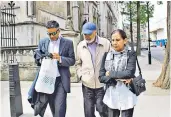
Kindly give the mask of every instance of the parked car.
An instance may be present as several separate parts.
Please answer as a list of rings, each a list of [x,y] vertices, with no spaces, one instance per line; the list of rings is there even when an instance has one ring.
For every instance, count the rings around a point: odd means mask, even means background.
[[[150,42],[150,46],[153,47],[157,47],[157,46],[156,42]]]
[[[148,42],[146,41],[142,41],[141,44],[141,51],[143,49],[148,50]]]

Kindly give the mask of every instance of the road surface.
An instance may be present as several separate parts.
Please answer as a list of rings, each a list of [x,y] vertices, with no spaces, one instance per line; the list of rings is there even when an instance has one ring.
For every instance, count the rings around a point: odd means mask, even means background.
[[[151,47],[151,56],[155,59],[161,62],[162,64],[164,60],[165,51],[164,47]],[[148,55],[148,50],[142,50],[142,52]]]

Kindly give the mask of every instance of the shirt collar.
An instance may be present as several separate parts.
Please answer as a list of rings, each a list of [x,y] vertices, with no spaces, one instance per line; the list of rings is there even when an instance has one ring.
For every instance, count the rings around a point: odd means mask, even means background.
[[[95,39],[96,37],[96,39],[94,43],[96,43],[98,45],[104,45],[102,41],[99,39],[100,37],[96,35]],[[87,45],[88,45],[86,41],[84,39],[83,47],[87,47]]]
[[[101,41],[103,40],[99,38],[101,37],[97,36],[98,40],[98,44],[104,46],[104,41]]]

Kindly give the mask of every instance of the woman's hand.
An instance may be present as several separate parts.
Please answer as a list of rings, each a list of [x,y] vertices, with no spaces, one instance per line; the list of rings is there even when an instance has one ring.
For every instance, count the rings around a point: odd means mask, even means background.
[[[127,79],[125,80],[125,84],[130,84],[132,80],[132,77],[131,79]]]
[[[107,71],[106,74],[106,76],[109,76],[109,71]]]
[[[125,83],[126,84],[130,84],[133,79],[132,78],[130,79],[117,79]]]

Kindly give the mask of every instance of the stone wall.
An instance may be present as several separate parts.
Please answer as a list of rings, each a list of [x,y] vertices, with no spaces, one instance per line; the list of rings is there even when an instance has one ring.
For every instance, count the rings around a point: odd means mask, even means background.
[[[67,17],[67,1],[38,1],[36,2],[37,14],[39,9],[40,10],[41,9],[50,13],[58,16],[59,17],[66,19]],[[36,15],[39,17],[39,14]]]
[[[40,68],[41,67],[38,67],[34,64],[33,63],[31,64],[32,63],[24,64],[20,64],[19,62],[19,76],[21,81],[33,81],[37,73]],[[8,65],[1,64],[1,75],[0,80],[7,81],[5,80],[9,80],[9,70]],[[71,66],[73,67],[70,67],[71,77],[71,82],[78,82],[78,80],[75,69],[75,66]]]
[[[19,62],[19,76],[21,81],[32,81],[34,79],[39,68],[38,66],[37,68],[37,66],[30,63],[26,64],[20,64]],[[1,79],[0,80],[9,80],[9,69],[7,63],[6,65],[2,64],[1,69]]]
[[[65,23],[66,19],[62,17],[60,17],[57,15],[53,14],[48,11],[47,13],[47,11],[43,9],[39,9],[38,12],[37,18],[36,18],[38,23],[41,23],[46,24],[48,21],[53,20],[57,21],[59,23],[60,27],[60,28],[65,29]]]

